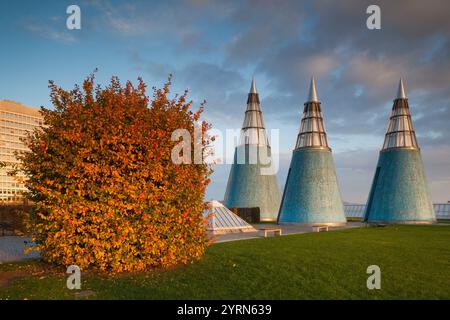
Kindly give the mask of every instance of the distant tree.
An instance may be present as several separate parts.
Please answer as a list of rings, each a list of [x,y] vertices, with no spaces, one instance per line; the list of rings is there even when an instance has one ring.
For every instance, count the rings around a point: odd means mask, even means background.
[[[28,178],[25,185],[29,190],[28,197],[35,203],[35,208],[28,218],[28,229],[45,261],[65,266],[76,264],[82,269],[96,269],[110,272],[137,271],[155,267],[163,267],[192,261],[201,257],[207,244],[202,213],[204,206],[204,195],[211,171],[209,166],[204,164],[174,164],[171,160],[171,150],[177,142],[170,140],[174,129],[185,128],[193,135],[195,125],[203,109],[203,103],[197,112],[190,111],[192,102],[187,102],[187,90],[182,96],[168,97],[171,79],[160,89],[153,88],[153,95],[151,99],[146,95],[146,86],[140,78],[137,88],[130,81],[123,87],[117,78],[113,77],[107,88],[95,87],[93,74],[84,81],[82,88],[76,86],[72,91],[67,91],[50,82],[51,98],[55,110],[41,109],[46,126],[42,130],[34,132],[27,140],[30,151],[21,156],[24,171]],[[211,141],[207,134],[210,125],[202,121],[201,130],[205,136],[200,148],[205,152]]]

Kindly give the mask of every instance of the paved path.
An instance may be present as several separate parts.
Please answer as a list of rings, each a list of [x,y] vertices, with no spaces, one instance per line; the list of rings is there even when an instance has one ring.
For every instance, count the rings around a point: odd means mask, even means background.
[[[214,236],[214,242],[216,243],[232,241],[251,239],[264,237],[264,231],[258,231],[256,232],[247,232],[231,233],[220,235]],[[282,235],[287,235],[308,233],[313,232],[312,227],[308,227],[296,225],[288,225],[266,224],[253,224],[255,229],[262,228],[269,228],[273,227],[282,229]],[[334,230],[342,229],[355,228],[364,226],[364,223],[358,222],[348,222],[347,225],[340,227],[329,227],[329,231]],[[267,236],[273,236],[271,234]]]
[[[28,254],[24,254],[23,250],[30,245],[25,243],[25,241],[29,242],[29,238],[14,236],[6,236],[4,237],[0,237],[0,263],[4,263],[39,258],[40,256],[38,252],[32,251]],[[214,236],[214,242],[216,243],[241,240],[264,237],[262,231],[257,232],[246,232],[232,233]],[[276,227],[282,229],[282,235],[309,233],[313,231],[311,227],[307,227],[292,225],[261,224],[260,224],[254,225],[256,229],[261,228]],[[340,227],[330,227],[329,230],[352,228],[363,226],[363,223],[357,222],[349,222],[346,226]]]
[[[29,242],[30,239],[25,237],[11,236],[5,236],[0,238],[0,263],[4,263],[16,261],[21,261],[23,260],[39,258],[39,253],[35,251],[32,251],[28,254],[24,254],[23,251],[26,247],[30,246],[24,242]]]

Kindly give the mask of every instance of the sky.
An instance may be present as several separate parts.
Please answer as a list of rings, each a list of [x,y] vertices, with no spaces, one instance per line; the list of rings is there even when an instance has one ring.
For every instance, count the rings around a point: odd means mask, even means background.
[[[188,89],[196,107],[207,100],[203,117],[217,130],[239,129],[242,124],[251,78],[255,77],[267,129],[279,129],[279,185],[283,187],[297,135],[310,78],[314,74],[343,200],[347,202],[360,203],[366,202],[399,79],[403,77],[433,201],[448,202],[450,197],[450,2],[443,0],[364,1],[360,0],[276,1],[209,1],[205,0],[165,1],[119,1],[105,0],[83,1],[39,1],[1,0],[0,5],[0,99],[13,100],[36,107],[43,106],[51,108],[47,81],[51,80],[69,90],[97,68],[96,81],[105,86],[113,74],[123,81],[143,78],[149,87],[163,85],[169,74],[173,74],[173,93]],[[223,199],[230,165],[217,164],[206,194],[207,199]],[[81,30],[70,30],[66,28],[67,6],[77,4],[81,10]],[[381,8],[381,30],[368,30],[366,7],[375,3]]]

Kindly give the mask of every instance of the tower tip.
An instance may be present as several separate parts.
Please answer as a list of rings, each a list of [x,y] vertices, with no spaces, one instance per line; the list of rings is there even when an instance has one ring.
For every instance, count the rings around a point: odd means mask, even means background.
[[[405,92],[403,81],[403,80],[404,79],[400,78],[398,90],[397,95],[397,99],[405,99],[407,98]]]
[[[308,97],[307,102],[319,102],[318,100],[314,76],[312,76],[311,79],[309,91],[309,93]]]
[[[250,93],[257,93],[256,86],[256,82],[254,77],[252,77],[252,81],[250,91]]]

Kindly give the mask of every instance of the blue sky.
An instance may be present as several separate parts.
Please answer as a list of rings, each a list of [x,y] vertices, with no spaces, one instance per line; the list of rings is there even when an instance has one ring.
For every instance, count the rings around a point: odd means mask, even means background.
[[[52,107],[49,102],[48,80],[53,80],[60,86],[71,88],[98,67],[97,81],[104,85],[113,74],[126,81],[142,76],[149,86],[160,86],[171,72],[174,76],[174,91],[181,92],[187,87],[195,103],[207,99],[205,116],[217,129],[239,128],[242,123],[247,93],[252,76],[256,76],[267,128],[280,129],[280,160],[279,183],[283,185],[299,125],[302,107],[307,93],[309,77],[315,75],[344,201],[365,202],[367,196],[399,78],[403,76],[425,164],[433,200],[441,202],[450,200],[450,4],[439,0],[428,1],[425,7],[421,1],[376,1],[381,9],[381,30],[367,30],[366,25],[368,1],[345,0],[338,3],[331,1],[215,1],[197,0],[153,2],[149,1],[5,1],[0,2],[0,34],[2,41],[0,53],[0,99],[16,100],[28,105]],[[207,194],[208,198],[222,199],[230,166],[218,165]],[[82,30],[66,29],[66,9],[72,3],[81,7]]]

